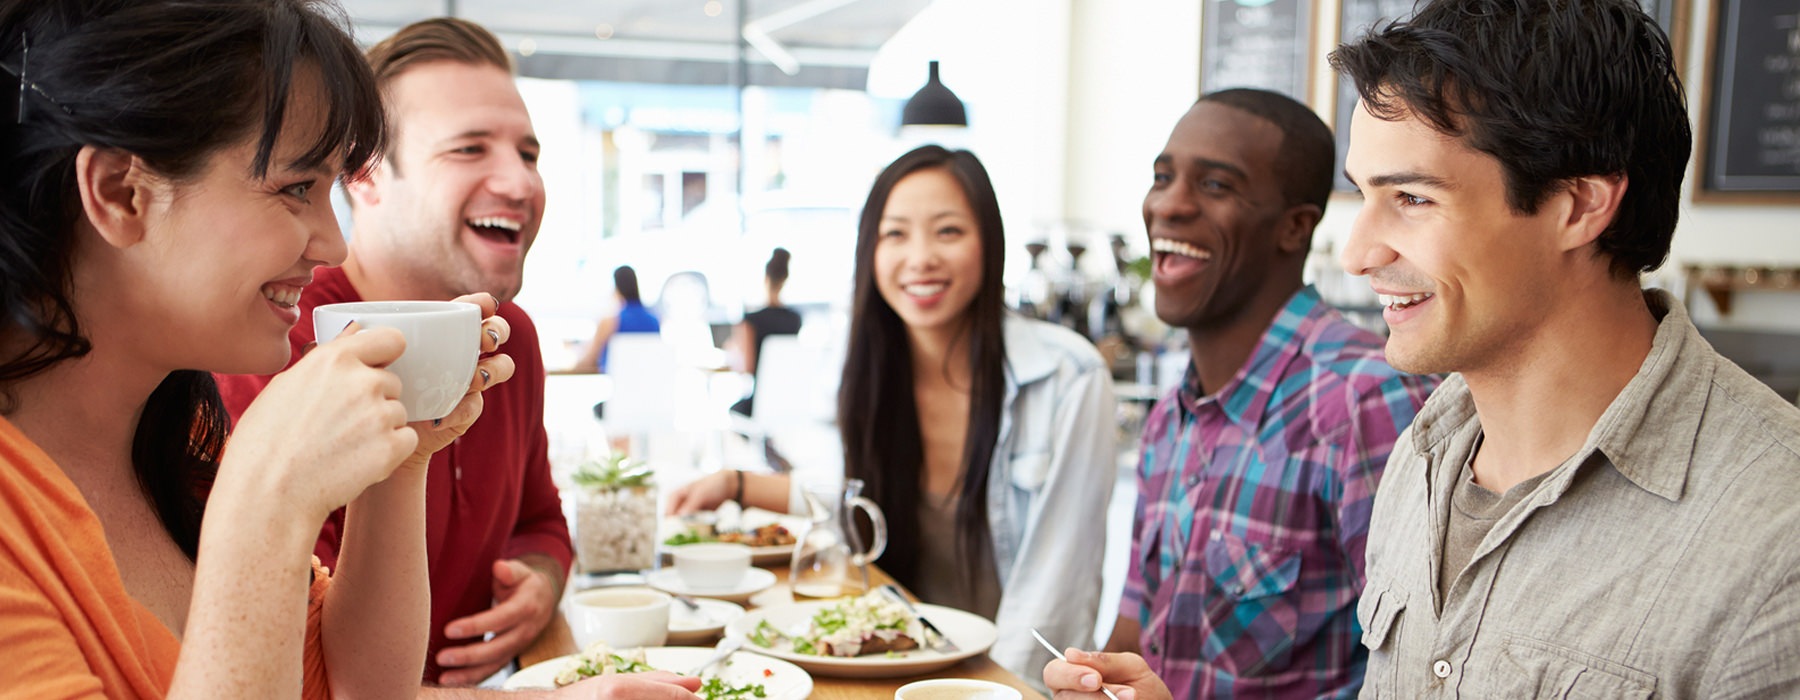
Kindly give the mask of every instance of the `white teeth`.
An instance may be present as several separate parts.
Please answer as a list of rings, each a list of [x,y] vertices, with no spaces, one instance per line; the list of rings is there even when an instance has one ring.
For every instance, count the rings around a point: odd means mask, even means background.
[[[913,296],[927,297],[935,295],[945,290],[949,286],[945,283],[934,283],[932,284],[917,284],[903,285],[902,290],[906,293]]]
[[[1180,255],[1204,261],[1213,259],[1212,253],[1188,243],[1166,238],[1151,238],[1151,251]]]
[[[1436,296],[1431,293],[1417,293],[1410,295],[1397,295],[1377,294],[1378,301],[1381,306],[1396,310],[1404,309]]]
[[[284,287],[280,288],[265,286],[260,289],[264,297],[280,306],[287,307],[292,307],[296,305],[301,296],[301,289]]]
[[[511,219],[499,217],[480,217],[468,220],[469,225],[473,226],[484,227],[499,228],[515,232],[519,231],[522,227],[521,223]]]

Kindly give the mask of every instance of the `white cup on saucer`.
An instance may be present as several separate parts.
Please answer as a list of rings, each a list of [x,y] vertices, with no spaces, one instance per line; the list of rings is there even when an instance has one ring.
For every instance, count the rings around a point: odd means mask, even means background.
[[[467,392],[473,377],[480,350],[481,311],[474,303],[442,301],[339,302],[320,306],[313,310],[314,337],[322,344],[335,339],[352,320],[366,328],[384,327],[399,330],[405,337],[406,347],[402,356],[386,368],[401,379],[401,401],[405,408],[408,421],[434,420],[448,415]]]
[[[664,593],[645,588],[632,587],[587,590],[576,594],[570,600],[572,630],[577,646],[584,649],[596,642],[604,642],[615,649],[662,646],[667,638],[671,597]]]
[[[672,556],[676,572],[685,587],[698,591],[703,590],[716,591],[733,589],[741,584],[750,568],[752,549],[746,545],[731,543],[699,543],[672,548]]]

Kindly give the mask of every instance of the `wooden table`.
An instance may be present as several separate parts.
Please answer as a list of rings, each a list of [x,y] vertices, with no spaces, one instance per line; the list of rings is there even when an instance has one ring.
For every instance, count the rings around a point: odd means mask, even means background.
[[[813,675],[814,688],[810,697],[823,700],[890,700],[899,687],[909,682],[927,678],[971,678],[991,681],[1017,688],[1027,700],[1044,698],[1016,675],[999,666],[986,655],[980,654],[965,660],[952,667],[917,676],[885,679],[852,679]],[[543,661],[578,652],[571,629],[559,610],[545,631],[519,658],[521,668]],[[794,600],[786,582],[788,578],[787,567],[771,566],[766,568],[776,574],[778,584],[751,597],[748,608],[790,603]],[[871,586],[877,586],[894,581],[885,573],[871,566]]]

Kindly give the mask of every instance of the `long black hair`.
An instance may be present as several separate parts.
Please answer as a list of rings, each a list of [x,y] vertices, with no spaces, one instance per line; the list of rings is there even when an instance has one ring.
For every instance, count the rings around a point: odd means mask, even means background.
[[[916,509],[920,499],[924,459],[920,424],[915,401],[910,347],[906,325],[876,289],[874,258],[882,215],[893,187],[903,178],[920,170],[943,169],[959,183],[975,214],[982,254],[982,275],[976,295],[964,313],[964,323],[956,342],[968,342],[972,385],[968,426],[963,453],[956,521],[958,556],[965,561],[991,554],[986,502],[990,467],[997,444],[1005,388],[1003,330],[1004,303],[1001,275],[1004,253],[1004,233],[996,195],[985,168],[971,152],[928,145],[904,154],[880,173],[863,208],[858,233],[850,340],[840,389],[838,418],[848,477],[864,480],[865,494],[881,506],[889,522],[889,542],[880,564],[902,584],[914,585],[921,573],[916,566],[921,544]]]
[[[326,110],[320,135],[294,165],[306,169],[330,162],[355,177],[382,147],[385,123],[372,74],[347,31],[348,20],[329,0],[0,0],[0,85],[20,85],[20,100],[9,86],[0,102],[0,413],[16,409],[11,389],[16,383],[92,350],[71,304],[74,233],[84,212],[76,188],[75,159],[84,146],[123,151],[138,157],[153,171],[178,183],[199,174],[213,155],[252,136],[258,138],[253,173],[263,177],[272,163],[297,65],[318,71]],[[171,372],[149,396],[135,431],[131,455],[135,472],[165,529],[191,559],[196,557],[201,513],[230,424],[215,385],[206,371]]]

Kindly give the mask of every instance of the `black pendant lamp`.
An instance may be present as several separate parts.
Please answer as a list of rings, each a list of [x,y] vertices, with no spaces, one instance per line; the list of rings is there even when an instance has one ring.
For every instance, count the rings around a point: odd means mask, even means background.
[[[965,107],[955,94],[939,81],[938,62],[934,60],[929,63],[929,81],[907,101],[903,111],[902,126],[923,125],[959,126],[966,127],[968,123]]]

